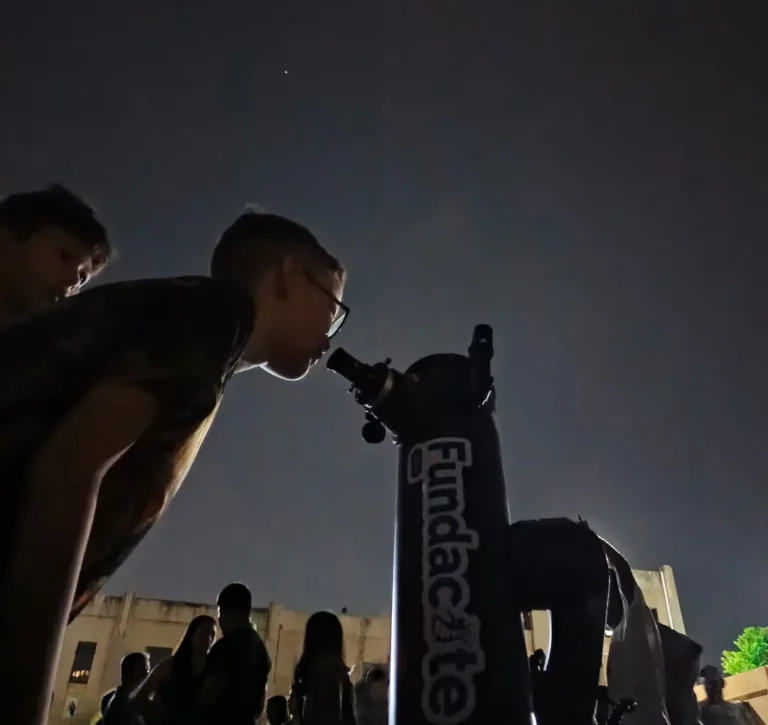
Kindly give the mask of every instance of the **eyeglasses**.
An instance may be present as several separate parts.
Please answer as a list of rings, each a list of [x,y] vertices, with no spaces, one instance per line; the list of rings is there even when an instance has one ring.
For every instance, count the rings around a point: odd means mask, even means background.
[[[330,300],[334,302],[337,307],[337,312],[326,335],[330,339],[337,335],[345,323],[350,311],[349,307],[342,302],[332,293],[316,280],[309,272],[305,272],[305,276],[309,282],[326,296]]]

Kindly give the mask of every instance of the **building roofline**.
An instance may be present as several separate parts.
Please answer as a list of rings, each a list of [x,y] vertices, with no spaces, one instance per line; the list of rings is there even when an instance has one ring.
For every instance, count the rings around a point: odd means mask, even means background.
[[[216,603],[194,602],[182,600],[172,600],[155,597],[141,596],[134,592],[129,591],[119,595],[104,595],[103,600],[124,601],[127,597],[132,596],[134,603],[139,602],[155,602],[168,607],[173,606],[188,607],[196,609],[216,609]],[[263,607],[252,607],[251,611],[261,613],[269,613],[269,606]]]

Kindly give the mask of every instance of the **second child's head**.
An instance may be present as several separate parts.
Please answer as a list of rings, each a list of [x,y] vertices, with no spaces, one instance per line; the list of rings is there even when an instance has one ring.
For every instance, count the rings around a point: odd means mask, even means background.
[[[217,244],[211,259],[211,277],[232,283],[249,292],[253,298],[256,311],[255,331],[243,357],[246,362],[263,367],[272,374],[287,380],[300,380],[328,349],[330,339],[341,327],[349,310],[342,302],[346,274],[342,264],[324,249],[308,229],[286,218],[271,214],[249,212],[240,216],[224,233]]]
[[[289,713],[287,697],[278,695],[269,698],[266,704],[266,714],[268,725],[287,725],[290,716]]]
[[[121,680],[121,686],[130,692],[134,691],[148,676],[150,671],[148,654],[142,652],[131,652],[122,659],[120,666]]]
[[[13,194],[0,200],[0,314],[6,317],[20,317],[36,311],[65,297],[75,294],[93,277],[106,267],[113,255],[105,228],[87,204],[62,186],[54,185],[42,190]]]
[[[375,702],[384,702],[387,700],[388,690],[387,673],[382,667],[373,667],[367,674],[365,678],[365,686],[369,697]]]
[[[217,599],[218,619],[222,634],[226,635],[230,632],[250,624],[250,620],[252,608],[252,600],[251,593],[246,585],[238,582],[227,585],[220,593]]]
[[[206,615],[200,615],[193,618],[173,656],[176,663],[184,667],[191,665],[194,658],[206,656],[215,642],[217,631],[217,625],[213,617]]]
[[[301,660],[307,665],[318,660],[329,660],[343,664],[344,658],[344,637],[342,625],[339,619],[332,611],[319,611],[312,614],[308,619],[305,630],[302,656]]]

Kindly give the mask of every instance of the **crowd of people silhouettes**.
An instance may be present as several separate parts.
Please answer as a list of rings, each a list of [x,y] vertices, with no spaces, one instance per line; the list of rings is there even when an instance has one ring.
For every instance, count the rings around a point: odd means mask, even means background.
[[[150,671],[148,656],[141,652],[128,653],[121,661],[119,685],[102,698],[99,725],[212,725],[216,723],[231,725],[254,725],[264,712],[268,725],[385,725],[388,719],[386,670],[375,666],[354,687],[345,661],[343,631],[339,618],[331,612],[319,611],[310,616],[306,624],[302,653],[296,665],[289,696],[272,696],[265,702],[271,662],[264,643],[251,621],[252,604],[250,591],[243,583],[227,585],[218,598],[218,622],[205,614],[192,619],[175,653]]]

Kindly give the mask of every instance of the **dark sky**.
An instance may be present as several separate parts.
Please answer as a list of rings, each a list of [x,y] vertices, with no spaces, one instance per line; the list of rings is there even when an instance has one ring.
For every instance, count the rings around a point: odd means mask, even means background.
[[[703,642],[712,661],[746,625],[768,625],[768,489],[765,231],[768,182],[768,21],[758,2],[536,2],[225,0],[8,3],[0,18],[0,193],[62,181],[98,206],[122,255],[106,280],[203,272],[215,237],[249,201],[307,223],[351,269],[346,299],[353,309],[342,344],[365,360],[391,356],[404,367],[426,353],[465,350],[474,323],[488,322],[496,328],[499,416],[513,519],[580,514],[640,567],[674,566],[689,634]],[[188,481],[164,518],[108,587],[167,598],[212,601],[223,583],[245,579],[259,604],[274,600],[302,610],[329,607],[374,615],[389,609],[395,450],[389,445],[369,448],[358,436],[362,417],[339,379],[320,369],[301,384],[286,384],[259,372],[237,377]]]

